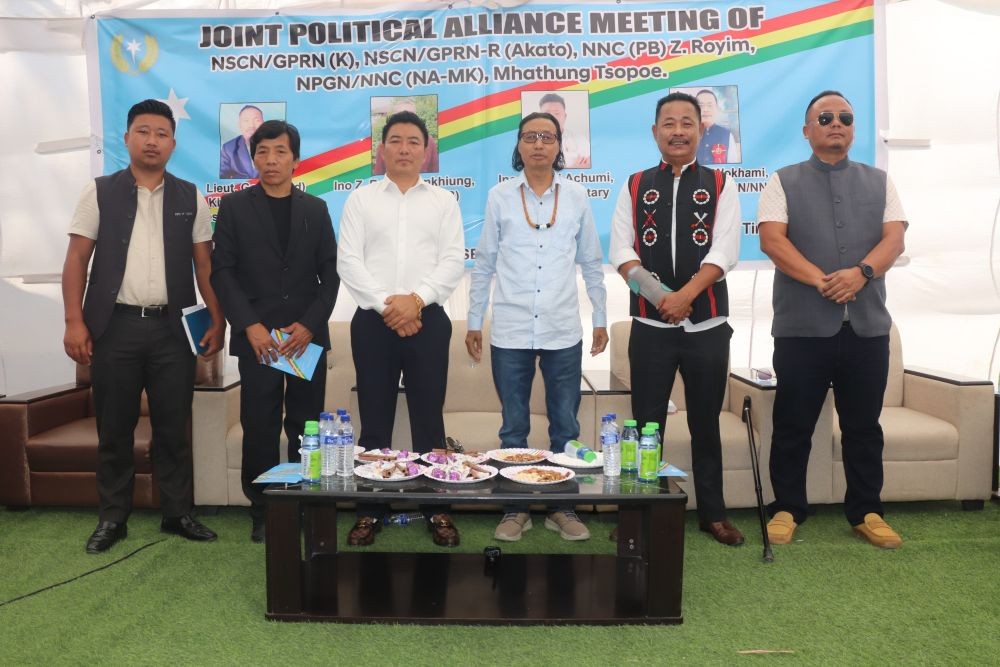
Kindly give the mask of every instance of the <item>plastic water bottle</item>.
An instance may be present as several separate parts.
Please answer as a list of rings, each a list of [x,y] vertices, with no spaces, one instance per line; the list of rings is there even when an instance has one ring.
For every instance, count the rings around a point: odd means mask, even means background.
[[[597,456],[595,452],[588,448],[580,442],[576,440],[571,440],[564,445],[564,453],[568,456],[580,459],[588,463],[592,463],[596,460]]]
[[[660,424],[656,422],[646,422],[645,427],[653,428],[653,433],[657,446],[657,460],[662,461],[662,440]]]
[[[300,451],[302,476],[304,481],[311,483],[319,482],[321,478],[322,466],[318,422],[314,420],[305,421],[303,442]]]
[[[337,458],[337,465],[336,474],[344,477],[353,476],[354,472],[354,432],[349,413],[345,414],[341,425]]]
[[[658,479],[658,474],[659,460],[657,454],[657,447],[655,439],[655,431],[650,427],[644,427],[638,444],[638,479],[642,482],[656,482]]]
[[[388,525],[405,526],[418,523],[424,520],[424,514],[420,512],[409,512],[407,513],[396,513],[389,515],[385,518],[385,523]]]
[[[639,432],[637,428],[637,422],[632,419],[625,419],[620,442],[621,458],[621,469],[622,473],[630,473],[634,474],[638,469],[637,460],[637,451],[639,436]]]
[[[336,470],[335,453],[337,443],[337,427],[335,424],[333,415],[328,412],[321,412],[319,422],[319,431],[322,465],[322,477],[327,478],[335,475]]]
[[[602,450],[604,458],[604,473],[605,477],[618,477],[621,473],[620,440],[617,425],[614,420],[614,416],[611,413],[602,419],[601,438]]]
[[[342,408],[336,410],[335,426],[339,428],[343,421],[344,416],[348,414],[348,410]]]

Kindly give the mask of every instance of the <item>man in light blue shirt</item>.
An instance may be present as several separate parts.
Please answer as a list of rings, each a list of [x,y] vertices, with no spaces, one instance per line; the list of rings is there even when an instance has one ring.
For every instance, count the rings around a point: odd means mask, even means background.
[[[472,273],[466,345],[471,356],[479,362],[482,349],[482,326],[494,276],[491,348],[493,378],[502,406],[502,424],[499,434],[502,447],[526,447],[530,426],[529,400],[537,357],[544,381],[551,451],[561,452],[567,441],[578,438],[583,331],[580,322],[576,270],[580,267],[593,310],[592,356],[605,350],[608,340],[606,325],[606,291],[603,283],[602,254],[585,188],[557,174],[564,166],[559,125],[548,113],[532,113],[521,121],[511,164],[523,174],[494,186],[489,193],[485,220]],[[546,528],[558,531],[565,540],[589,539],[589,532],[572,511],[558,510],[547,517]],[[509,508],[494,537],[515,542],[531,526],[529,513]]]

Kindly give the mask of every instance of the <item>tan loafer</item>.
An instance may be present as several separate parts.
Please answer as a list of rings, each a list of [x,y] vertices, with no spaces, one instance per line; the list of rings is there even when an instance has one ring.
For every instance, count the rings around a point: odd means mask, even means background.
[[[882,517],[875,513],[869,513],[865,515],[863,523],[853,526],[854,532],[860,537],[866,540],[871,544],[877,547],[885,549],[895,549],[900,547],[902,543],[901,537],[886,523]]]
[[[532,524],[530,514],[526,512],[506,513],[496,529],[494,535],[495,539],[503,541],[514,542],[518,541],[522,538],[522,533],[532,528]]]
[[[767,524],[767,530],[769,541],[773,544],[787,544],[791,543],[797,525],[790,513],[785,511],[778,511]]]

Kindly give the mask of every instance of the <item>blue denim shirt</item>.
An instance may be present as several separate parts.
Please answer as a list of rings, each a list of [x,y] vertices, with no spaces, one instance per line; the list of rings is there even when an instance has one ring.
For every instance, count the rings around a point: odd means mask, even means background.
[[[592,327],[606,327],[606,292],[603,281],[602,253],[585,187],[556,174],[550,187],[540,198],[528,187],[523,174],[494,186],[489,192],[485,219],[471,276],[468,330],[481,330],[490,294],[491,278],[496,278],[492,293],[493,315],[490,345],[513,349],[561,349],[573,346],[582,340],[576,272],[579,265],[593,310]],[[534,224],[543,226],[550,221],[555,203],[555,185],[560,187],[555,225],[537,230],[526,220],[520,190],[523,185],[528,214]]]

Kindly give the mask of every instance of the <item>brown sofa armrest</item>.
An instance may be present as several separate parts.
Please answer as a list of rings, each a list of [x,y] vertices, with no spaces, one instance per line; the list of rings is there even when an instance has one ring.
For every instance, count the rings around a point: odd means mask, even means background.
[[[8,505],[31,505],[29,473],[26,452],[27,440],[34,435],[63,424],[88,416],[90,387],[69,384],[10,396],[0,400],[0,503]]]

